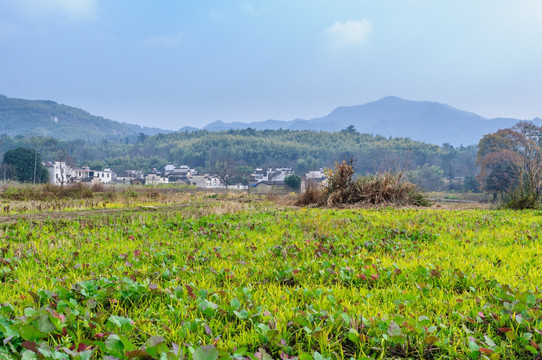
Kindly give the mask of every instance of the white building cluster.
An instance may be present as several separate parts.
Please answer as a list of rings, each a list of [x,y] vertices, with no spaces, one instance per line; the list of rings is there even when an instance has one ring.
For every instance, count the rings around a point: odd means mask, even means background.
[[[45,165],[49,173],[49,183],[57,185],[62,185],[68,183],[88,182],[93,184],[96,183],[102,183],[106,184],[115,181],[116,175],[112,170],[107,168],[103,170],[92,170],[88,167],[80,168],[73,168],[69,166],[64,162],[55,162],[47,162]]]
[[[93,170],[88,167],[72,168],[64,162],[55,161],[44,164],[49,172],[49,183],[57,185],[80,182],[94,184],[112,184],[116,183],[140,185],[152,185],[179,184],[192,185],[198,188],[208,188],[217,189],[226,187],[220,177],[215,174],[206,174],[198,175],[197,171],[185,165],[178,167],[171,165],[166,165],[163,172],[153,168],[153,172],[147,174],[139,170],[126,170],[118,175],[108,167],[102,170]],[[245,186],[240,184],[227,186],[228,188],[241,190],[250,187],[267,192],[283,187],[286,177],[294,174],[291,168],[283,167],[281,168],[257,168],[250,176],[249,186]],[[326,177],[321,169],[317,171],[312,171],[306,174],[304,181],[315,181],[319,182]]]
[[[49,172],[49,181],[51,184],[60,185],[71,183],[85,182],[92,184],[98,183],[105,184],[117,183],[147,185],[181,184],[194,185],[199,188],[226,188],[217,175],[206,174],[202,175],[198,175],[196,170],[185,165],[178,167],[171,165],[166,165],[163,172],[160,172],[155,169],[152,173],[146,174],[142,171],[138,170],[127,170],[118,175],[109,168],[101,170],[93,170],[88,167],[76,168],[72,168],[64,162],[55,161],[44,164]]]

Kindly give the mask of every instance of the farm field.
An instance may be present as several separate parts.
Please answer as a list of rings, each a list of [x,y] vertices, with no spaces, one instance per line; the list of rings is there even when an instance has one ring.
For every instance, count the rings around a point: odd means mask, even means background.
[[[0,359],[23,358],[89,359],[93,358],[234,359],[370,359],[374,358],[479,359],[539,359],[542,331],[540,303],[542,279],[541,255],[542,211],[404,209],[344,209],[288,208],[268,202],[203,195],[184,198],[184,203],[124,209],[120,204],[115,212],[82,211],[63,216],[42,214],[31,216],[7,214],[0,225]]]

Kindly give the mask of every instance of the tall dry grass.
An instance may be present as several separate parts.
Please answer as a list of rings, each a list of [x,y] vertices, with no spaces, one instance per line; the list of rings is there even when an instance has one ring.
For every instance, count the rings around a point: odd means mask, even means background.
[[[52,201],[62,199],[89,199],[93,197],[95,190],[80,183],[61,186],[57,186],[50,184],[39,185],[25,184],[8,184],[2,187],[0,193],[0,198],[9,200],[26,201]]]

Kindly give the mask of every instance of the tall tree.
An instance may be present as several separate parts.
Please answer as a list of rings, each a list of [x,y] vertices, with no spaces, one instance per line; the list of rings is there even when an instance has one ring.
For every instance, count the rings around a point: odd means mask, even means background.
[[[500,194],[502,199],[505,194],[509,193],[518,183],[521,176],[521,173],[519,165],[520,160],[518,154],[513,151],[505,148],[504,150],[491,152],[484,156],[480,163],[481,169],[482,169],[478,177],[482,188],[493,195],[493,200],[496,201],[499,194]]]
[[[13,150],[8,151],[4,154],[3,161],[11,171],[11,179],[20,182],[35,182],[44,183],[48,181],[48,172],[42,164],[40,154],[33,149],[20,147]]]
[[[519,132],[522,135],[520,144],[517,151],[520,156],[519,165],[521,169],[522,176],[520,179],[520,187],[521,195],[528,194],[535,196],[537,199],[542,189],[542,128],[528,122],[522,121],[514,126],[514,130]]]
[[[477,157],[477,163],[482,167],[478,179],[483,189],[493,193],[495,199],[498,193],[502,195],[515,189],[521,197],[528,196],[535,199],[539,197],[542,186],[542,128],[527,122],[520,122],[511,129],[500,130],[495,133],[485,135],[480,142]]]

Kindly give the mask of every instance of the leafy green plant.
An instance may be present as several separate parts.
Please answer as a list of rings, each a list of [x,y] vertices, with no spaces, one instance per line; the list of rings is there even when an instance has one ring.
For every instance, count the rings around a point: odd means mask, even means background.
[[[0,357],[80,359],[98,358],[237,359],[326,359],[429,358],[488,359],[537,358],[542,345],[541,272],[539,264],[540,211],[447,211],[427,209],[366,209],[278,208],[264,201],[227,212],[211,212],[218,203],[199,204],[174,212],[133,210],[69,219],[22,219],[0,225]]]

